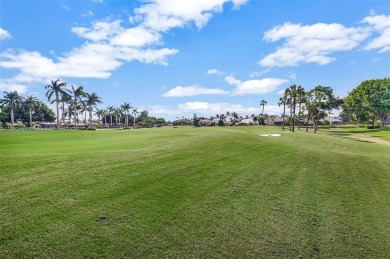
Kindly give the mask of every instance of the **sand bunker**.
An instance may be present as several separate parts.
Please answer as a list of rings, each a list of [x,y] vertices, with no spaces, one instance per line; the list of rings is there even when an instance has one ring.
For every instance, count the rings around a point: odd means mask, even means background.
[[[264,134],[260,136],[265,136],[278,137],[282,135],[279,134]]]

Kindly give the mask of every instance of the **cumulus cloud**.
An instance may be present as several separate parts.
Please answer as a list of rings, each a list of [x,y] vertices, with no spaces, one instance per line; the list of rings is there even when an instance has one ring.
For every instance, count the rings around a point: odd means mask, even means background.
[[[356,47],[371,34],[368,28],[357,27],[357,28],[352,27],[348,28],[340,24],[331,24],[319,23],[311,25],[305,25],[289,23],[284,24],[277,26],[265,32],[263,40],[267,42],[276,42],[284,39],[283,45],[278,48],[275,52],[264,57],[259,63],[263,67],[273,67],[296,66],[302,63],[316,63],[322,65],[327,64],[336,59],[329,55],[334,52],[351,50]]]
[[[258,106],[254,107],[254,106],[230,103],[226,102],[218,102],[214,103],[204,102],[186,102],[178,105],[172,109],[172,108],[156,105],[147,107],[147,110],[150,111],[150,114],[156,114],[156,116],[170,117],[178,115],[188,117],[192,117],[195,112],[197,116],[206,117],[212,117],[218,114],[226,113],[227,111],[231,112],[236,112],[240,116],[253,115],[251,114],[259,115],[262,111],[262,107]],[[283,111],[283,107],[276,105],[267,104],[263,112],[269,115],[281,115]]]
[[[247,2],[246,0],[209,0],[205,1],[193,0],[153,0],[147,4],[135,9],[135,16],[131,17],[131,21],[138,22],[142,21],[142,25],[148,28],[161,32],[170,30],[171,28],[182,27],[190,23],[194,23],[197,28],[202,28],[212,17],[214,13],[223,12],[223,6],[227,3],[232,3],[234,8],[236,9]]]
[[[10,80],[16,83],[24,83],[41,82],[49,78],[108,78],[112,72],[124,63],[136,60],[145,63],[168,65],[168,57],[178,53],[178,49],[162,48],[163,33],[178,27],[183,27],[188,24],[193,23],[199,28],[203,27],[215,13],[221,12],[225,3],[231,3],[234,9],[244,4],[247,0],[211,0],[207,1],[191,0],[184,1],[180,0],[150,0],[134,10],[135,16],[130,18],[130,22],[138,24],[131,27],[123,27],[120,20],[110,21],[106,20],[93,22],[90,27],[74,26],[71,32],[87,40],[82,46],[76,47],[68,52],[52,58],[48,58],[35,51],[17,50],[8,50],[0,55],[0,67],[19,70],[19,74]],[[0,39],[11,37],[7,31],[0,29]],[[93,15],[93,12],[84,11],[85,16]],[[101,3],[101,0],[91,0],[96,3]],[[210,89],[215,91],[219,89]]]
[[[11,38],[11,34],[7,31],[0,27],[0,40],[5,39]]]
[[[378,49],[378,52],[381,53],[385,52],[390,51],[390,15],[377,15],[375,16],[371,16],[364,18],[362,22],[370,25],[375,32],[379,34],[379,36],[370,41],[364,48],[366,50]]]
[[[10,82],[7,80],[0,80],[0,91],[5,91],[9,92],[12,91],[16,91],[20,94],[22,94],[26,92],[27,90],[27,86],[25,85],[12,82]]]
[[[222,89],[214,89],[206,88],[195,85],[193,86],[187,86],[181,87],[183,86],[178,86],[174,88],[163,94],[164,97],[183,97],[188,96],[207,95],[225,95],[229,94],[229,91],[226,91]]]
[[[273,78],[267,78],[255,80],[250,80],[242,82],[232,76],[228,76],[224,78],[226,79],[225,80],[228,84],[236,86],[236,87],[232,92],[233,96],[237,95],[254,94],[265,94],[270,93],[274,91],[281,85],[289,81],[285,79]]]

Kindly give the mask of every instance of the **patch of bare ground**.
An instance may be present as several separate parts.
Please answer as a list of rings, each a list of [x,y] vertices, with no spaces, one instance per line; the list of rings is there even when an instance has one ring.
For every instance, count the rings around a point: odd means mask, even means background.
[[[390,146],[390,142],[386,140],[379,138],[365,135],[359,134],[353,134],[349,136],[348,137],[359,140],[364,141],[375,143],[381,144],[386,146]]]

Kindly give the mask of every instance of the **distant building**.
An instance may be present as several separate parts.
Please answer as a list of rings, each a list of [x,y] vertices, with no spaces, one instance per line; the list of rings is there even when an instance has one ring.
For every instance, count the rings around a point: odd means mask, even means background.
[[[281,116],[275,115],[272,115],[268,116],[265,120],[265,124],[269,126],[278,125],[283,125],[283,118]]]
[[[339,125],[343,124],[343,121],[342,120],[335,117],[328,117],[319,121],[322,123],[324,123],[325,120],[328,121],[330,126]]]

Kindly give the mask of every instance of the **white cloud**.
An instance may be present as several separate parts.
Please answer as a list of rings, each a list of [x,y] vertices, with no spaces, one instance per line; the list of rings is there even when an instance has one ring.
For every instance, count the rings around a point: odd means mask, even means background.
[[[340,24],[331,24],[319,23],[311,25],[304,25],[298,24],[286,23],[282,25],[276,26],[270,30],[265,32],[263,39],[268,42],[273,42],[285,40],[282,46],[278,48],[275,52],[268,55],[258,62],[261,66],[270,67],[296,66],[302,63],[316,63],[322,65],[327,64],[336,59],[329,56],[333,52],[350,50],[356,47],[371,34],[367,28],[348,28]]]
[[[232,76],[228,76],[224,78],[226,79],[225,80],[228,84],[236,86],[232,93],[233,96],[237,95],[254,94],[265,94],[270,93],[274,91],[281,85],[289,81],[285,79],[273,78],[267,78],[256,80],[250,80],[242,82]]]
[[[167,65],[167,58],[179,52],[175,49],[162,48],[162,33],[176,27],[180,27],[193,22],[199,28],[205,25],[214,13],[222,11],[224,4],[230,2],[236,9],[247,1],[240,0],[211,0],[207,1],[189,0],[185,1],[177,0],[151,0],[134,10],[136,16],[130,20],[138,25],[127,28],[121,27],[121,21],[97,21],[92,23],[90,27],[73,27],[72,32],[87,40],[83,45],[61,55],[50,58],[44,57],[39,52],[21,50],[17,51],[9,50],[0,55],[0,67],[10,69],[16,69],[20,71],[13,79],[6,79],[18,84],[29,84],[46,81],[53,78],[108,78],[112,72],[124,63],[136,60],[140,62]],[[1,29],[1,38],[10,37],[9,33]],[[86,11],[86,16],[94,13]],[[103,1],[96,0],[95,3]]]
[[[263,70],[258,72],[258,71],[253,72],[249,75],[251,78],[258,77],[271,71],[271,69],[267,69]]]
[[[146,45],[148,44],[157,43],[160,41],[161,35],[153,31],[147,30],[144,28],[139,26],[133,28],[127,29],[120,32],[111,39],[110,43],[114,45],[133,46],[137,47],[141,47]]]
[[[181,87],[183,86],[178,86],[174,88],[163,94],[164,97],[182,97],[186,96],[207,95],[224,95],[229,94],[229,91],[226,91],[222,89],[213,89],[201,87],[200,87],[196,85],[192,86],[187,86]]]
[[[231,2],[235,9],[246,3],[246,0],[202,0],[204,1],[196,0],[153,0],[148,4],[146,4],[136,9],[135,10],[135,16],[130,20],[135,21],[142,21],[142,25],[157,31],[167,31],[175,27],[183,27],[189,23],[194,23],[197,28],[202,28],[211,18],[214,13],[222,12],[224,4]]]
[[[16,83],[10,82],[7,80],[0,80],[0,91],[8,91],[6,92],[16,91],[20,94],[22,94],[26,92],[27,90],[27,86],[22,84],[18,84]]]
[[[73,50],[62,57],[58,57],[58,63],[52,59],[44,57],[40,53],[24,51],[14,52],[9,51],[1,54],[0,67],[11,69],[19,69],[20,72],[13,80],[20,83],[24,82],[29,83],[46,81],[53,78],[108,78],[113,70],[117,69],[124,61],[129,62],[135,60],[145,63],[155,63],[165,65],[167,64],[166,57],[177,53],[177,50],[169,49],[166,48],[157,50],[149,49],[143,50],[127,47],[114,47],[106,44],[94,43],[88,43]]]
[[[80,15],[83,17],[90,17],[94,15],[92,11],[88,10],[84,10],[84,12]]]
[[[178,116],[192,117],[194,113],[202,117],[214,117],[218,114],[226,113],[227,111],[232,112],[236,112],[239,116],[243,116],[254,114],[258,115],[262,112],[262,107],[244,106],[240,104],[235,104],[224,102],[217,103],[201,102],[187,102],[178,105],[173,109],[165,107],[158,105],[148,107],[147,110],[150,111],[150,114],[157,114],[161,116],[167,117]],[[264,109],[264,113],[271,115],[280,115],[283,111],[283,107],[279,107],[278,105],[269,105],[267,104]]]
[[[208,69],[207,72],[207,74],[213,75],[222,73],[216,69]]]
[[[92,23],[92,27],[88,28],[84,27],[73,27],[71,31],[81,37],[94,41],[100,41],[107,40],[111,37],[118,34],[121,30],[120,21],[105,22],[100,21]]]
[[[241,84],[241,81],[237,79],[232,76],[227,76],[226,75],[225,80],[229,85],[232,85],[237,86]]]
[[[11,36],[9,32],[0,27],[0,40],[11,38]]]
[[[380,34],[379,35],[379,36],[374,39],[367,44],[364,48],[366,50],[379,49],[378,52],[381,53],[385,52],[390,51],[390,15],[378,15],[376,16],[370,16],[363,19],[363,23],[367,23],[371,26],[373,30]]]

